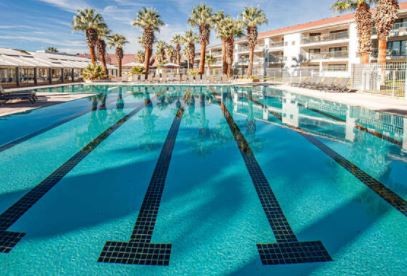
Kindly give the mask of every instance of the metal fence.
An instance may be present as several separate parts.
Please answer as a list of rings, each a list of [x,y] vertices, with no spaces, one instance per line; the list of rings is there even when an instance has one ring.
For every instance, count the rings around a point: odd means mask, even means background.
[[[386,95],[397,97],[405,97],[406,93],[406,76],[407,64],[403,63],[397,64],[390,64],[383,66],[375,64],[363,65],[353,65],[351,71],[352,87],[360,91],[368,93]]]

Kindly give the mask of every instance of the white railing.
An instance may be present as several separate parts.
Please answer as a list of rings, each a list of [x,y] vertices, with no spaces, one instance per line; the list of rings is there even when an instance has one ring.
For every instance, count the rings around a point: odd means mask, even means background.
[[[349,52],[347,51],[332,51],[330,52],[313,53],[309,53],[308,55],[308,59],[312,60],[319,59],[325,59],[344,58],[348,58],[349,54]]]
[[[347,39],[349,38],[349,34],[348,31],[343,31],[345,32],[332,33],[323,35],[313,36],[303,37],[302,42],[303,44],[307,44],[319,42],[324,42],[338,40]]]
[[[270,41],[269,48],[273,48],[282,47],[284,46],[284,42],[271,42]]]

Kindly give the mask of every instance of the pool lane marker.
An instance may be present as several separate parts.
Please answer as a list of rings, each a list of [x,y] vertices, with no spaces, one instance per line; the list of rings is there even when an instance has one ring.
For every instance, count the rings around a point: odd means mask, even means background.
[[[272,229],[277,242],[272,244],[268,243],[262,244],[257,244],[258,251],[260,255],[261,260],[264,265],[273,265],[318,262],[323,262],[332,261],[332,259],[323,245],[320,241],[302,242],[298,240],[287,220],[279,203],[272,190],[268,181],[255,157],[253,152],[232,116],[225,105],[221,102],[221,108],[225,118],[231,130],[248,170],[266,216]]]
[[[299,133],[311,143],[332,159],[338,164],[344,168],[349,172],[354,175],[357,179],[377,194],[405,216],[407,216],[407,202],[402,198],[379,181],[368,174],[361,169],[357,166],[332,149],[316,138],[300,131]]]
[[[303,136],[305,138],[329,157],[333,159],[335,162],[344,168],[353,175],[361,182],[364,184],[405,216],[407,216],[407,202],[402,198],[378,180],[371,176],[356,165],[326,145],[315,137],[306,133],[305,131],[300,128],[289,126],[289,128]],[[361,126],[357,125],[356,127],[371,134],[378,136],[375,133],[367,129],[363,130]],[[377,136],[380,138],[387,140],[391,142],[390,138],[383,137]],[[254,103],[262,105],[261,103],[254,101]],[[326,116],[325,112],[318,112]],[[336,119],[341,120],[340,118],[336,117],[331,117]],[[275,116],[280,120],[282,118]],[[397,144],[394,140],[393,143]]]
[[[154,230],[169,167],[178,132],[183,115],[184,109],[180,107],[174,119],[164,144],[151,179],[137,218],[130,240],[126,242],[107,241],[97,262],[128,264],[141,265],[152,265],[169,266],[172,244],[157,244],[151,243],[152,236]]]
[[[8,232],[7,229],[13,225],[20,218],[51,189],[76,166],[99,145],[120,127],[132,117],[145,107],[145,103],[141,103],[133,110],[122,118],[89,143],[40,183],[27,193],[19,200],[0,215],[0,253],[9,253],[22,238],[24,237],[25,233]]]

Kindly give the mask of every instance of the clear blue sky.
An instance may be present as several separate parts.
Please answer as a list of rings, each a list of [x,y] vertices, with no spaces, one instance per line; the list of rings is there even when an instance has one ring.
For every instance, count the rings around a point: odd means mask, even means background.
[[[188,0],[49,0],[0,0],[0,47],[18,48],[28,50],[42,50],[50,46],[56,47],[61,51],[74,53],[87,51],[83,33],[72,32],[71,22],[74,14],[77,9],[88,7],[96,8],[104,17],[110,28],[115,32],[124,34],[131,43],[126,48],[126,52],[135,52],[138,47],[136,41],[141,32],[130,25],[139,8],[146,6],[157,8],[166,24],[158,35],[159,39],[169,40],[174,33],[180,33],[189,28],[186,22],[192,8],[199,3],[205,2],[216,10],[222,10],[234,17],[238,16],[243,8],[247,6],[258,6],[265,11],[269,19],[269,24],[261,27],[261,30],[267,30],[278,27],[301,23],[334,15],[330,7],[334,0],[217,0],[206,1]]]

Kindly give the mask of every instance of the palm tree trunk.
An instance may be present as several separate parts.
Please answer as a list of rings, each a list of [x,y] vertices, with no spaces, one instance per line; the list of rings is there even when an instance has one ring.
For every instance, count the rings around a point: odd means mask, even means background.
[[[387,36],[379,36],[378,41],[378,64],[381,65],[386,65],[387,49]]]
[[[199,68],[199,74],[202,75],[204,74],[205,67],[205,63],[206,47],[206,43],[204,42],[202,43],[201,44],[200,56],[201,58]]]
[[[120,57],[118,57],[119,69],[119,77],[122,77],[122,58]]]
[[[103,68],[103,70],[105,77],[108,77],[108,72],[106,60],[106,54],[104,53],[102,53],[101,58],[103,60],[101,60]]]
[[[144,66],[145,72],[145,76],[146,80],[148,78],[150,63],[151,53],[151,49],[147,48],[145,50],[145,57]]]
[[[249,56],[249,60],[248,75],[249,77],[253,75],[253,71],[254,55],[254,48],[252,47],[250,47]]]
[[[369,64],[370,58],[370,56],[368,52],[363,52],[365,53],[361,53],[360,56],[360,60],[361,64]]]
[[[91,62],[94,66],[96,63],[96,56],[95,47],[93,46],[89,46],[89,49]]]
[[[226,43],[223,39],[222,44],[222,66],[223,74],[226,75],[227,75],[228,67],[228,65],[226,61],[227,56],[226,51]]]

